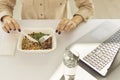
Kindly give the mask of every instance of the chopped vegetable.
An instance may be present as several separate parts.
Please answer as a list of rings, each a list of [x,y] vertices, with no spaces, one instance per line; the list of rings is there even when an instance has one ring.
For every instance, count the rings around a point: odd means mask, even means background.
[[[33,33],[27,35],[31,35],[30,36],[38,41],[38,44],[37,42],[33,42],[31,41],[25,36],[22,41],[22,49],[25,50],[33,50],[46,49],[51,49],[52,47],[52,37],[49,38],[49,39],[42,43],[39,42],[39,38],[43,37],[42,36],[48,35],[50,34],[45,34],[41,32],[37,33],[33,32]]]

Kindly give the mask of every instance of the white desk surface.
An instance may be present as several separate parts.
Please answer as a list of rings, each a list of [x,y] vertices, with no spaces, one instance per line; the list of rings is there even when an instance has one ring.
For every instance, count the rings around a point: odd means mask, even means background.
[[[79,27],[72,31],[68,33],[62,33],[61,35],[57,35],[56,33],[57,39],[57,47],[54,51],[47,54],[29,54],[19,53],[18,51],[14,53],[10,54],[9,53],[5,53],[10,50],[11,47],[9,46],[5,48],[4,49],[7,51],[3,51],[3,48],[1,50],[0,48],[0,55],[7,55],[11,55],[15,54],[15,56],[5,56],[0,56],[0,80],[49,80],[50,78],[53,74],[57,68],[60,64],[62,60],[63,53],[65,48],[66,47],[71,43],[75,41],[96,27],[96,26],[105,21],[109,21],[114,23],[120,25],[120,19],[92,19],[94,20],[90,20],[86,23],[82,23],[84,24],[79,25]],[[22,27],[24,27],[23,26],[27,28],[32,27],[36,28],[41,27],[54,27],[52,28],[56,29],[56,27],[59,22],[59,20],[24,20],[22,21],[18,21]],[[7,44],[11,45],[14,44],[14,49],[11,50],[15,50],[16,48],[17,38],[15,37],[13,42],[8,38],[8,34],[5,34],[5,33],[1,31],[0,35],[2,35],[7,36],[7,37],[9,40],[0,41],[0,45],[2,45],[9,41],[11,42],[6,44],[7,46]],[[10,51],[13,52],[15,51]]]

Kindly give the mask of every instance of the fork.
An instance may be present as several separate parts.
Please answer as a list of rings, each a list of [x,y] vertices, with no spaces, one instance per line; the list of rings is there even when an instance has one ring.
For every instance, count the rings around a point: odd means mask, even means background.
[[[38,41],[30,36],[26,33],[22,31],[21,30],[21,34],[22,34],[28,38],[30,40],[34,42],[38,42]]]
[[[41,36],[43,37],[39,38],[40,43],[42,43],[49,39],[49,38],[53,36],[51,35],[44,35],[46,36]]]

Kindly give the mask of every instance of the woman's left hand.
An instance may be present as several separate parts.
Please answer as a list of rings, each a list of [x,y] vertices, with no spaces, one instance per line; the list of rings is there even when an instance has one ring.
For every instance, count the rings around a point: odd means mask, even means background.
[[[61,34],[62,31],[68,32],[72,30],[78,26],[78,24],[80,24],[83,20],[81,16],[74,16],[71,20],[66,18],[62,19],[58,25],[57,30],[56,28],[56,33]]]

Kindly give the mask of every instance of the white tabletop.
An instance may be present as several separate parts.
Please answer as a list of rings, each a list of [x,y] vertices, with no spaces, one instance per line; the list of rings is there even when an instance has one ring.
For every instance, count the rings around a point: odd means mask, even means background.
[[[61,35],[57,35],[56,33],[57,39],[57,47],[54,51],[47,54],[27,54],[16,52],[15,53],[15,56],[0,56],[0,80],[49,80],[50,78],[53,74],[57,68],[60,64],[62,60],[63,53],[66,46],[67,46],[71,43],[75,41],[85,34],[92,30],[93,29],[98,25],[106,20],[106,19],[93,19],[95,20],[91,20],[86,23],[79,25],[79,27],[72,31],[67,33],[62,33]],[[55,29],[57,25],[59,22],[59,20],[24,20],[22,21],[18,21],[22,27],[26,27],[27,28],[32,27],[36,28],[43,27],[53,27]],[[3,55],[4,55],[5,52],[5,55],[13,55],[14,53],[7,53],[10,49],[12,50],[16,50],[16,46],[17,40],[16,35],[13,42],[8,38],[8,34],[7,34],[2,31],[1,31],[0,35],[4,36],[7,36],[7,38],[5,37],[4,38],[0,40],[0,45],[2,45],[6,44],[6,47],[7,45],[11,45],[15,48],[14,49],[9,46],[4,48],[5,51],[4,52],[2,47],[2,49],[0,49],[0,54]],[[108,20],[106,21],[109,21],[119,25],[120,24],[120,20],[118,19],[112,19]],[[10,43],[7,42],[10,41]],[[7,43],[7,44],[5,43],[6,41]],[[14,52],[14,51],[10,51],[13,52]],[[14,43],[14,47],[13,45]],[[5,41],[2,41],[3,40]]]

